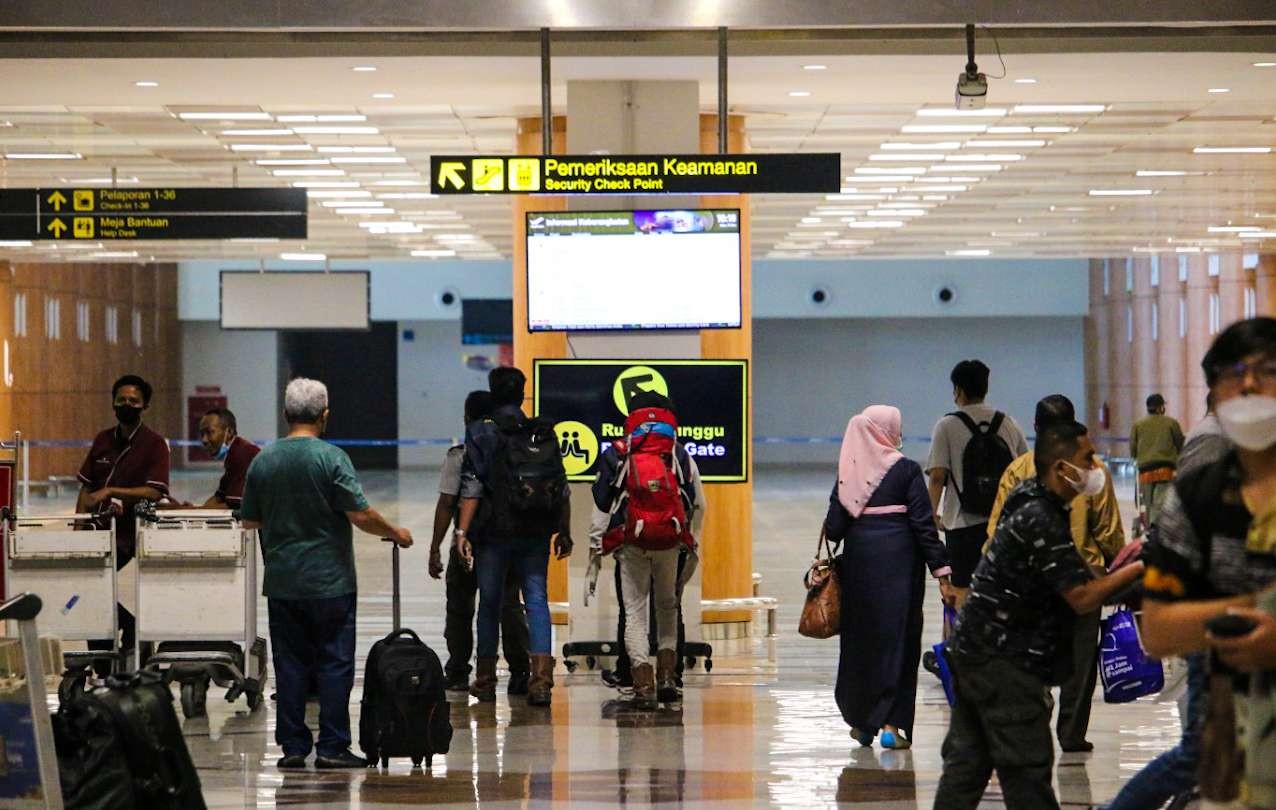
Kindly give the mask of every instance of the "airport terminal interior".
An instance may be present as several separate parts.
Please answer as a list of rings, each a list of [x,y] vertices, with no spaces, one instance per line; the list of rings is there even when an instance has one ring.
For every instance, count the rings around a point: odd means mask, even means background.
[[[962,497],[954,411],[989,406],[1019,428],[992,480],[1028,448],[1053,461],[1039,402],[1053,394],[1069,399],[1112,484],[1100,497],[1053,471],[1040,480],[1084,501],[1106,497],[1104,548],[1075,554],[1077,572],[1118,577],[1162,507],[1184,438],[1165,427],[1172,455],[1147,462],[1149,426],[1209,424],[1226,373],[1276,388],[1276,370],[1245,353],[1221,371],[1201,362],[1229,326],[1276,315],[1276,6],[1268,1],[1053,4],[690,0],[637,6],[612,0],[357,2],[0,3],[0,481],[5,599],[33,592],[43,605],[32,621],[12,605],[0,651],[0,807],[346,808],[435,807],[1024,808],[1024,762],[996,770],[981,798],[958,800],[944,743],[953,719],[949,607],[985,560],[950,553],[989,517]],[[1161,678],[1118,686],[1116,619],[1135,616],[1113,590],[1085,647],[1089,687],[1054,689],[1048,778],[1060,807],[1105,807],[1190,727],[1185,659],[1129,653]],[[465,527],[500,524],[502,476],[520,476],[539,437],[551,436],[568,494],[552,493],[554,534],[575,540],[571,557],[540,563],[542,595],[521,588],[533,647],[548,610],[552,661],[532,650],[531,694],[507,694],[511,665],[497,660],[495,701],[482,691],[490,656],[449,663],[454,613],[473,614],[499,542],[474,530],[475,571],[465,592]],[[136,768],[68,753],[74,716],[93,696],[144,688],[138,668],[161,675],[193,767],[180,800],[92,804],[75,779],[139,784]],[[370,651],[407,627],[445,663],[421,753],[377,757]],[[325,458],[342,494],[309,526],[355,523],[353,549],[304,536],[290,553],[271,551],[284,529],[271,504],[305,503],[299,486],[265,482],[301,428],[341,448]],[[369,767],[329,767],[337,703],[316,642],[293,640],[285,683],[277,681],[284,629],[315,639],[315,604],[341,597],[354,630],[349,749]],[[648,588],[655,620],[661,583],[676,589],[685,634],[671,660],[630,665],[618,623],[632,588]],[[839,513],[847,517],[840,636],[799,634],[817,543]],[[489,390],[497,407],[510,366],[523,372],[525,427],[466,417],[470,392]],[[632,514],[667,481],[676,493],[674,548],[647,549]],[[1184,785],[1136,807],[1276,807],[1252,780],[1237,804],[1202,800],[1191,769]],[[899,506],[885,495],[897,467],[879,467],[853,510],[847,494],[859,452],[915,473]],[[646,439],[663,435],[665,404],[677,415],[658,480],[637,482]],[[318,755],[297,761],[287,707],[303,703]],[[335,558],[357,571],[357,591],[314,583]],[[620,585],[619,559],[653,559],[651,583]],[[907,524],[905,551],[862,527]],[[988,730],[987,739],[1031,746],[1023,725]],[[899,409],[890,429],[860,413],[877,404]],[[88,642],[124,631],[95,658]],[[432,540],[449,571],[431,576]],[[643,703],[648,675],[662,697]]]

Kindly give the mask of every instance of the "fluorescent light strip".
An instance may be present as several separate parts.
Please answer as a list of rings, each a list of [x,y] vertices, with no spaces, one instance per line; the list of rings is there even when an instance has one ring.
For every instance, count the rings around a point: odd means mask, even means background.
[[[380,199],[393,200],[415,200],[436,199],[438,196],[425,192],[401,192],[399,193],[380,193],[376,196]]]
[[[927,170],[925,167],[913,166],[909,167],[857,167],[854,171],[856,175],[866,176],[901,175],[920,175],[925,174]]]
[[[956,169],[961,171],[978,172],[994,172],[1001,171],[1003,167],[999,164],[969,163],[963,163],[959,165],[945,164],[930,167],[931,171],[945,172]]]
[[[328,168],[330,169],[281,169],[272,171],[273,176],[280,177],[345,176],[344,170]]]
[[[1205,172],[1191,172],[1179,170],[1140,170],[1136,172],[1136,176],[1141,177],[1162,177],[1185,176],[1202,176],[1206,174]]]
[[[455,250],[447,249],[422,249],[410,251],[413,257],[424,258],[441,258],[452,257],[457,255]]]
[[[1276,231],[1255,231],[1243,233],[1238,235],[1240,239],[1263,239],[1276,238]]]
[[[950,162],[965,162],[978,163],[999,162],[1003,163],[1020,161],[1024,159],[1024,155],[1016,154],[993,153],[991,154],[969,153],[946,155],[943,159]]]
[[[301,261],[312,262],[325,261],[328,257],[322,253],[284,252],[279,254],[280,260],[291,261]]]
[[[285,128],[281,129],[236,129],[222,130],[219,134],[223,136],[252,137],[281,136],[289,136],[294,134],[294,130]]]
[[[356,181],[295,181],[290,184],[296,188],[316,188],[321,189],[358,188],[361,184]]]
[[[20,152],[16,153],[4,153],[4,160],[80,160],[84,158],[80,153],[62,152],[33,152],[27,153]]]
[[[938,153],[906,153],[894,154],[890,153],[880,154],[874,154],[869,156],[870,161],[880,162],[897,161],[901,162],[912,161],[936,161],[945,159],[944,153],[940,152]]]
[[[334,199],[339,198],[343,199],[356,198],[371,198],[371,192],[364,190],[312,190],[307,192],[308,198],[315,199]],[[337,203],[340,205],[344,205],[348,203]]]
[[[344,208],[339,208],[335,209],[335,213],[342,215],[391,215],[395,213],[395,209],[383,208],[357,207],[348,207]]]
[[[367,154],[392,153],[396,151],[395,147],[391,146],[320,146],[315,148],[319,153],[330,154]]]
[[[966,141],[965,146],[970,146],[1004,148],[1032,148],[1045,146],[1047,141],[1039,139],[1026,139],[1022,140],[1004,139],[987,139],[981,138]]]
[[[407,162],[407,158],[399,157],[352,156],[334,156],[329,160],[335,164],[341,163],[350,164],[403,164]]]
[[[1207,228],[1209,233],[1236,233],[1261,232],[1263,228],[1256,226],[1211,226]]]
[[[259,159],[254,161],[256,165],[263,166],[317,166],[321,165],[325,166],[330,165],[330,161],[325,158],[308,158],[306,159]]]
[[[1098,197],[1106,197],[1104,196],[1118,197],[1152,196],[1155,192],[1150,189],[1093,189],[1088,192],[1089,196]]]
[[[982,257],[991,255],[991,251],[987,249],[960,249],[956,250],[947,250],[945,255],[957,257]]]
[[[1272,147],[1260,146],[1248,146],[1244,147],[1197,147],[1192,150],[1196,154],[1268,154],[1272,152]]]
[[[847,228],[858,229],[898,228],[906,224],[900,220],[880,220],[878,221],[860,221],[847,223]]]
[[[422,180],[412,180],[400,179],[398,180],[381,180],[373,183],[374,186],[383,187],[424,187],[430,184]]]

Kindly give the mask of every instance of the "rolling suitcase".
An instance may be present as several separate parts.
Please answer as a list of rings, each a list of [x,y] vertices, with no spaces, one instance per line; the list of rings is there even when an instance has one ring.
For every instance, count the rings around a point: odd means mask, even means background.
[[[200,782],[174,709],[172,694],[160,675],[145,671],[107,677],[105,686],[85,691],[66,689],[60,691],[61,702],[54,725],[65,807],[72,810],[205,810]]]
[[[431,766],[434,754],[447,754],[453,733],[442,665],[436,653],[411,630],[400,627],[401,612],[399,548],[396,544],[393,548],[393,631],[373,645],[367,658],[361,707],[359,744],[371,767],[387,767],[391,757],[409,757],[414,766]]]

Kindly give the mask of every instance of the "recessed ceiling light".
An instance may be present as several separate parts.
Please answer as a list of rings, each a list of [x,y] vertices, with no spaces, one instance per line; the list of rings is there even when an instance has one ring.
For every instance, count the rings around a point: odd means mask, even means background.
[[[1028,104],[1024,105],[1016,105],[1012,111],[1017,114],[1057,114],[1080,113],[1100,113],[1107,109],[1106,105],[1100,104]]]
[[[1223,94],[1231,92],[1230,88],[1210,88],[1207,93],[1214,94]]]
[[[964,257],[979,257],[988,256],[992,253],[990,249],[959,249],[957,250],[949,250],[945,251],[947,256]]]
[[[1203,175],[1205,172],[1190,172],[1179,170],[1140,170],[1136,172],[1136,176],[1143,177],[1165,177],[1194,175]]]
[[[227,121],[242,120],[255,120],[260,121],[271,120],[272,116],[268,113],[257,111],[210,111],[206,112],[187,112],[179,113],[178,117],[183,120],[223,120]]]
[[[80,160],[84,158],[80,153],[62,152],[34,152],[26,153],[19,152],[15,153],[4,153],[4,160]]]
[[[392,99],[395,97],[393,93],[387,92],[379,92],[372,95],[373,99]]]
[[[154,88],[159,86],[159,83],[155,81],[142,80],[134,82],[135,86],[141,88]]]
[[[262,151],[266,152],[283,151],[313,151],[313,147],[308,144],[231,144],[229,148],[233,151],[239,152]]]
[[[372,135],[379,134],[379,128],[372,126],[321,126],[298,126],[293,129],[299,134],[326,135]]]
[[[811,95],[811,91],[800,90],[796,90],[792,91],[789,91],[788,95],[791,97],[808,97]]]
[[[455,250],[449,249],[420,249],[411,251],[412,257],[427,258],[439,258],[452,257],[457,255]]]
[[[219,135],[226,136],[253,137],[263,136],[288,136],[294,134],[292,129],[232,129],[230,130],[222,130]]]
[[[943,141],[931,143],[899,142],[889,142],[881,144],[879,148],[885,151],[919,151],[942,150],[951,150],[960,148],[960,142],[954,141]]]
[[[1034,78],[1023,77],[1025,78],[1020,78],[1013,80],[1018,84],[1036,84],[1038,80]]]
[[[1152,196],[1155,192],[1151,189],[1092,189],[1087,193],[1091,196],[1098,197],[1111,196],[1115,197],[1134,196]]]
[[[357,72],[374,72],[378,69],[374,66],[370,65],[360,65],[352,67],[352,71]]]
[[[288,115],[277,115],[276,120],[280,122],[311,123],[336,122],[359,122],[366,121],[366,116],[361,114],[292,114]]]
[[[823,222],[823,219],[820,217],[808,216],[800,218],[800,224],[807,225],[819,224]]]
[[[808,64],[803,66],[803,70],[814,71],[822,71],[827,69],[827,66],[822,64]]]
[[[252,161],[259,166],[328,166],[328,158],[322,157],[274,157],[270,158],[263,158],[258,161]]]
[[[981,133],[987,130],[986,125],[974,124],[919,124],[915,125],[906,125],[901,128],[901,132],[908,134],[935,133]]]
[[[1272,147],[1262,146],[1226,147],[1202,147],[1193,148],[1193,152],[1197,154],[1267,154],[1272,152]]]
[[[284,252],[279,255],[280,259],[287,261],[323,261],[327,259],[326,255],[322,253],[288,252]]]

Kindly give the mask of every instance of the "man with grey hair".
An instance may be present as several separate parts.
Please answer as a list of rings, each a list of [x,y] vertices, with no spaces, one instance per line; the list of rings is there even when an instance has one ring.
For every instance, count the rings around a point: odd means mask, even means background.
[[[356,578],[352,526],[405,547],[413,545],[410,531],[390,524],[368,504],[348,454],[321,439],[329,418],[327,387],[322,382],[298,377],[286,387],[284,411],[290,433],[258,454],[249,469],[241,509],[244,528],[259,529],[264,562],[263,593],[268,599],[270,632],[277,689],[276,740],[284,752],[277,765],[282,768],[302,768],[313,746],[317,750],[316,769],[366,767],[366,761],[350,752],[351,737],[348,705],[355,671]],[[305,723],[306,694],[311,681],[317,683],[320,707],[318,744]]]

